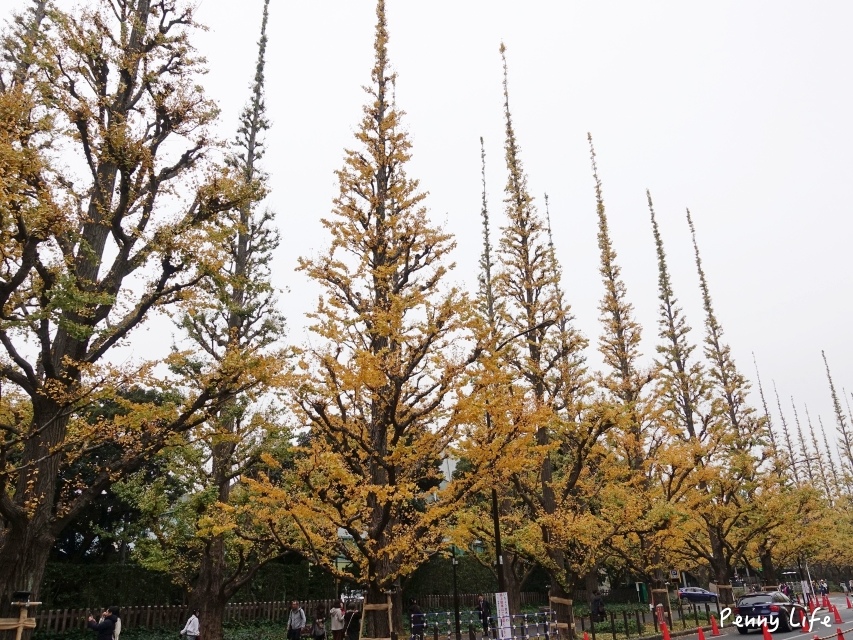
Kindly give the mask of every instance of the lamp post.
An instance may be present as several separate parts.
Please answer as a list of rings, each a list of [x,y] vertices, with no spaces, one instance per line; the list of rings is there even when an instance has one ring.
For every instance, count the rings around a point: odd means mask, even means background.
[[[456,554],[456,549],[455,545],[451,545],[452,555],[452,572],[453,584],[454,606],[455,631],[456,635],[456,640],[461,640],[460,607],[459,596],[457,584],[457,568],[458,562]]]
[[[496,562],[496,570],[498,581],[498,591],[502,593],[506,591],[500,532],[499,512],[497,490],[493,487],[491,491],[492,505],[492,511],[494,530]],[[491,420],[488,411],[486,415],[487,429],[491,430]]]

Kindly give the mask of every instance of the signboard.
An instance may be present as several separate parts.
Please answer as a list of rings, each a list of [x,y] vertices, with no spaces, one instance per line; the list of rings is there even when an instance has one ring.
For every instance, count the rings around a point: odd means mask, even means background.
[[[677,581],[679,577],[679,571],[671,568],[670,573],[670,578],[671,580],[675,580]]]
[[[496,611],[498,631],[498,636],[499,640],[509,640],[512,636],[511,622],[509,610],[508,597],[507,591],[495,593],[496,605]]]

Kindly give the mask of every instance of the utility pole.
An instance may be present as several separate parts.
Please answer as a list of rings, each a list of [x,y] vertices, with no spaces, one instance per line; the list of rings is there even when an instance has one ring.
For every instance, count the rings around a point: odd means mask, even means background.
[[[492,501],[492,512],[494,528],[496,561],[496,569],[498,581],[498,591],[502,593],[506,591],[501,541],[498,502],[497,490],[493,487],[491,491]],[[490,422],[487,413],[487,423]]]
[[[454,606],[456,640],[461,640],[460,606],[458,589],[457,584],[457,570],[458,560],[456,554],[456,549],[455,545],[452,545],[452,572],[453,584]]]

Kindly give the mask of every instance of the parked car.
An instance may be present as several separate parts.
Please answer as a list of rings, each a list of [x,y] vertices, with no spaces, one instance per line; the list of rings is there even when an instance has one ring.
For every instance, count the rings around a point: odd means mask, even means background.
[[[341,595],[341,599],[346,603],[355,603],[360,605],[364,602],[365,598],[365,594],[364,590],[358,589],[350,589],[352,590],[344,591]]]
[[[715,603],[718,598],[717,594],[698,587],[684,587],[678,589],[678,597],[683,603],[692,602],[708,602]]]
[[[735,625],[739,633],[744,634],[751,630],[760,630],[762,626],[762,620],[766,620],[769,630],[788,631],[798,628],[801,618],[801,612],[807,616],[807,612],[804,607],[792,601],[779,591],[749,593],[739,597],[732,611]],[[792,618],[794,622],[793,628],[791,624]]]

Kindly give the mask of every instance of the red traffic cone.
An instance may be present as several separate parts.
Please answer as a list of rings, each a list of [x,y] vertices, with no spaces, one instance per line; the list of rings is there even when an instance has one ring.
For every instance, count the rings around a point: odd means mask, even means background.
[[[710,619],[712,630],[712,636],[719,636],[721,635],[716,619],[714,615],[710,615]]]
[[[834,618],[835,624],[840,624],[843,622],[839,612],[837,608],[833,605],[831,605],[831,610],[834,615]]]
[[[803,610],[800,610],[800,615],[801,629],[804,633],[809,631],[809,626],[808,618]]]
[[[763,640],[772,640],[772,637],[768,629],[766,621],[762,623],[762,628]]]
[[[671,640],[670,633],[668,627],[665,622],[660,625],[661,629],[662,635],[663,640]]]
[[[846,601],[847,607],[845,608],[849,609],[853,608],[853,604],[852,604],[849,596],[846,596]]]
[[[702,626],[698,627],[698,640],[706,640]]]
[[[840,640],[844,640],[844,638],[842,630],[839,627],[837,630],[837,639]]]

